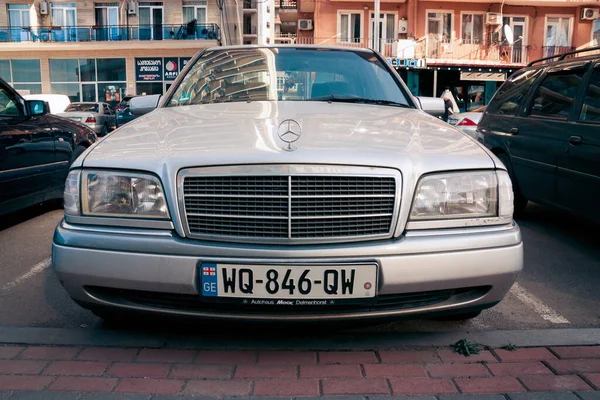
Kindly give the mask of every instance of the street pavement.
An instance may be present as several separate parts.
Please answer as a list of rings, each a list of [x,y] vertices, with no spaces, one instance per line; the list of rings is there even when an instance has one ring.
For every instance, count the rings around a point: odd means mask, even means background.
[[[377,325],[351,327],[356,332],[399,332],[464,330],[475,331],[550,328],[583,328],[600,327],[600,247],[597,243],[597,232],[600,225],[588,222],[536,205],[530,205],[524,218],[518,220],[524,236],[525,252],[525,269],[518,281],[504,301],[492,309],[484,311],[478,318],[463,323],[412,319]],[[29,209],[0,219],[0,326],[41,327],[83,329],[136,329],[129,325],[108,326],[88,311],[81,309],[69,299],[49,267],[49,261],[53,231],[63,214],[56,203]]]
[[[177,399],[277,399],[396,400],[414,395],[422,399],[452,400],[456,399],[491,400],[509,399],[514,400],[591,400],[600,398],[600,346],[539,347],[515,349],[482,349],[476,354],[465,356],[449,348],[392,349],[347,352],[329,351],[214,351],[174,349],[0,346],[0,399],[29,400],[150,399],[158,400]]]

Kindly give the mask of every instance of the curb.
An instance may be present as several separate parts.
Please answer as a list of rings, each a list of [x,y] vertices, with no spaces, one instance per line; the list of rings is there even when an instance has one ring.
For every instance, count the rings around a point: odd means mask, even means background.
[[[196,333],[187,335],[162,333],[151,334],[140,332],[92,329],[87,330],[25,327],[0,327],[0,344],[115,347],[174,348],[237,350],[269,349],[276,350],[347,350],[384,349],[406,347],[436,347],[449,346],[464,338],[491,348],[503,347],[509,343],[519,347],[577,346],[600,345],[600,329],[595,328],[583,329],[557,329],[482,331],[471,332],[462,330],[449,332],[364,333],[343,333],[333,332],[329,334],[319,331],[303,336],[287,333],[273,335],[265,324],[266,332],[230,335]],[[210,324],[205,327],[210,330]]]

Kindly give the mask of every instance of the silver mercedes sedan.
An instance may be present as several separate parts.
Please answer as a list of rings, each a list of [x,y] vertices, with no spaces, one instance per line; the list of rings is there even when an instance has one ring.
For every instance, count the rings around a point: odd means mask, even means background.
[[[513,195],[509,176],[498,158],[475,141],[430,114],[440,113],[435,101],[413,97],[388,62],[373,50],[307,46],[246,46],[205,49],[194,57],[165,96],[144,96],[132,99],[131,112],[142,117],[111,133],[79,157],[69,173],[64,194],[65,215],[53,238],[52,267],[73,301],[105,318],[127,311],[222,319],[309,321],[401,317],[419,315],[471,318],[502,300],[523,268],[523,247],[520,231],[513,219]]]

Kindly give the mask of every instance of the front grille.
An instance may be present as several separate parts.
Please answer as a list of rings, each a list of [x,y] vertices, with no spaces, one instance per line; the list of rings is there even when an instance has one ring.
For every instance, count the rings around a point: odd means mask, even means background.
[[[284,315],[321,314],[337,314],[346,312],[385,311],[421,308],[441,303],[453,299],[456,304],[479,298],[489,291],[490,287],[477,287],[383,295],[374,298],[372,302],[363,304],[342,303],[328,306],[296,306],[292,308],[260,305],[245,305],[240,302],[223,302],[212,299],[203,299],[200,295],[180,294],[118,289],[90,286],[85,288],[91,295],[110,303],[121,304],[131,304],[168,310],[173,310],[210,313],[211,312],[230,313]]]
[[[274,174],[206,176],[200,168],[197,172],[189,171],[183,174],[181,192],[188,235],[193,238],[241,241],[249,241],[273,239],[284,242],[319,240],[349,241],[391,236],[397,201],[398,183],[395,174],[367,176],[340,175],[336,169],[336,175],[323,173],[313,174],[295,174],[291,172],[279,175]]]

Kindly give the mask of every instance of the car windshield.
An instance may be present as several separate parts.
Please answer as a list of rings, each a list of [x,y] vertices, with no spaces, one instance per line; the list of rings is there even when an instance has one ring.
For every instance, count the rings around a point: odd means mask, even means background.
[[[367,103],[395,106],[413,106],[397,79],[392,75],[389,67],[371,52],[337,49],[303,48],[286,47],[268,48],[249,47],[243,48],[210,50],[204,53],[195,62],[173,93],[167,104],[168,107],[198,104],[251,101],[331,101]]]
[[[65,112],[98,112],[98,105],[94,103],[71,103],[65,110]]]

